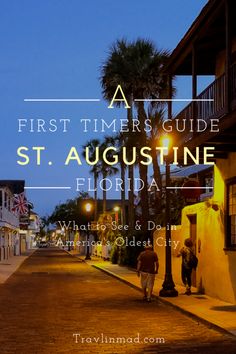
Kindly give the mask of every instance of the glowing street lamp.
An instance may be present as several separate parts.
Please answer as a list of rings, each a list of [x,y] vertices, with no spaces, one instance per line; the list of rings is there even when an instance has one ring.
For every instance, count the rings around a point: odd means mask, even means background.
[[[178,296],[178,292],[175,288],[175,285],[172,276],[172,270],[171,247],[171,237],[170,214],[170,189],[168,188],[170,185],[170,165],[168,152],[171,145],[171,138],[167,136],[163,136],[162,141],[162,146],[168,148],[168,150],[164,151],[165,158],[166,162],[166,194],[165,217],[165,230],[166,244],[165,251],[166,249],[165,270],[165,278],[160,291],[159,295],[162,297],[174,297]]]
[[[92,203],[91,202],[87,202],[85,205],[85,211],[88,213],[92,211]]]
[[[91,260],[90,254],[89,239],[89,231],[87,227],[86,234],[86,239],[87,243],[86,248],[87,246],[86,251],[86,255],[85,260]],[[86,202],[84,206],[85,211],[87,215],[91,214],[91,213],[93,209],[93,204],[90,202]]]
[[[117,224],[119,221],[119,214],[118,214],[121,209],[119,206],[115,206],[113,209],[115,213],[115,220]]]
[[[165,135],[163,135],[163,137],[161,139],[161,143],[162,147],[166,148],[168,148],[164,150],[164,155],[167,156],[168,156],[168,153],[170,148],[172,144],[172,140],[169,136]]]

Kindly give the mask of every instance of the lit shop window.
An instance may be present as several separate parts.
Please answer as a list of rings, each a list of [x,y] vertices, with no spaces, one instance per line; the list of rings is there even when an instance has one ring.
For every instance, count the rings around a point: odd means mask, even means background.
[[[228,184],[227,193],[227,205],[228,213],[227,242],[227,246],[232,247],[236,247],[236,181],[235,179],[233,184],[232,182]]]

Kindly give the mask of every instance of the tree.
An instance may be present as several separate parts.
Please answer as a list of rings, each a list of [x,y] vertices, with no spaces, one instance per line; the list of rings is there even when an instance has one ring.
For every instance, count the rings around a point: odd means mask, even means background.
[[[106,62],[102,68],[102,75],[101,80],[104,97],[109,100],[114,96],[115,88],[119,83],[122,87],[131,104],[133,96],[136,100],[137,115],[140,123],[140,131],[138,135],[139,148],[147,145],[147,136],[145,130],[145,121],[147,118],[144,101],[146,99],[156,99],[166,97],[168,90],[168,81],[163,69],[169,55],[167,51],[158,51],[153,43],[148,40],[139,39],[130,43],[124,40],[118,40],[111,48]],[[149,218],[148,191],[148,169],[146,165],[139,163],[140,178],[144,181],[144,187],[141,192],[141,200],[143,228],[147,230],[147,222]],[[131,127],[133,116],[130,118],[130,111],[128,108],[128,119]]]
[[[107,164],[102,157],[103,151],[109,146],[114,146],[115,142],[114,138],[112,137],[106,136],[100,146],[100,161],[98,165],[98,173],[102,176],[103,200],[103,213],[107,212],[106,211],[106,207],[107,193],[106,188],[107,190],[107,177],[115,175],[118,171],[118,168]],[[107,159],[111,161],[112,153],[113,152],[109,152],[109,154],[107,154]]]
[[[140,129],[139,138],[140,148],[147,145],[147,135],[145,131],[145,122],[148,116],[145,108],[144,99],[156,99],[166,97],[168,90],[168,81],[166,75],[163,74],[163,68],[168,58],[168,52],[158,50],[152,41],[139,39],[132,43],[133,73],[134,82],[133,85],[133,95],[138,100],[136,104],[137,114],[140,124]],[[144,187],[141,191],[141,201],[143,225],[145,231],[147,228],[147,222],[149,218],[148,187],[148,167],[140,163],[139,165],[140,177],[144,182]]]
[[[90,171],[91,174],[92,172],[94,179],[94,199],[95,203],[94,208],[94,218],[96,221],[98,217],[97,210],[97,194],[98,180],[99,170],[99,166],[100,165],[97,164],[93,165]],[[95,160],[96,156],[96,149],[100,147],[100,140],[96,139],[93,139],[89,141],[83,146],[84,152],[83,150],[83,155],[85,158],[85,148],[88,147],[89,149],[89,157],[91,161]]]
[[[53,212],[52,213],[49,217],[48,220],[51,224],[55,224],[59,221],[67,223],[71,221],[75,220],[78,225],[82,224],[87,221],[86,220],[86,216],[84,212],[80,203],[82,201],[90,198],[89,194],[85,192],[80,192],[78,196],[79,197],[77,197],[73,199],[68,199],[66,202],[56,205]]]
[[[123,182],[122,188],[121,191],[121,212],[123,217],[122,218],[123,224],[126,225],[126,190],[125,173],[126,167],[124,163],[122,156],[121,158],[122,150],[122,149],[125,145],[125,138],[124,134],[120,132],[120,133],[115,136],[114,138],[116,147],[117,147],[118,151],[120,168],[120,177]]]
[[[73,227],[73,221],[78,225],[85,225],[88,221],[88,217],[84,211],[83,206],[84,200],[88,200],[89,196],[88,192],[80,192],[78,196],[73,199],[69,199],[64,203],[56,205],[55,209],[49,218],[49,222],[53,224],[57,224],[57,227],[60,227],[64,232],[64,240],[65,244],[68,240],[68,252],[71,248],[70,241],[70,234]],[[90,216],[92,217],[92,213]]]
[[[130,132],[132,129],[133,112],[132,114],[133,98],[132,79],[130,74],[132,73],[132,63],[130,47],[126,40],[122,39],[123,40],[117,40],[111,47],[109,51],[108,56],[105,62],[102,66],[101,71],[101,77],[100,79],[103,92],[103,97],[110,102],[114,95],[116,89],[118,85],[121,85],[127,99],[130,107],[127,111],[127,118]],[[128,165],[128,175],[130,180],[129,203],[129,225],[132,230],[134,226],[134,169],[132,165]],[[126,142],[127,138],[129,134],[123,134],[124,141]],[[117,106],[121,106],[119,102],[116,102]]]
[[[155,213],[156,215],[160,214],[162,206],[162,179],[161,172],[158,160],[158,154],[155,148],[156,146],[160,146],[160,139],[162,135],[161,130],[162,122],[164,121],[165,111],[163,107],[153,106],[150,105],[148,109],[148,119],[150,120],[152,129],[148,137],[148,146],[153,149],[151,150],[153,165],[152,163],[153,169],[153,177],[157,183],[159,191],[155,190]]]

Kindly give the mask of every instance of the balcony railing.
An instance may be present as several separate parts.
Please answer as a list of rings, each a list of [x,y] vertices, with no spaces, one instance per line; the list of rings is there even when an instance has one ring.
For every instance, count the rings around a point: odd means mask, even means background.
[[[3,226],[11,226],[15,228],[18,228],[19,226],[19,218],[13,213],[4,207],[0,207],[0,225]]]
[[[197,98],[203,100],[201,101],[195,102],[196,106],[196,116],[198,119],[202,119],[208,123],[209,123],[210,119],[215,118],[220,118],[225,112],[225,74],[224,74],[218,78],[201,93]],[[212,99],[214,101],[208,101]]]
[[[235,109],[236,107],[236,65],[235,63],[232,67],[231,72],[231,91],[232,105],[232,109]]]
[[[226,85],[225,74],[223,74],[207,87],[201,94],[197,96],[198,102],[192,102],[181,111],[176,117],[179,121],[186,119],[185,125],[186,129],[184,130],[187,132],[184,137],[183,142],[189,141],[192,137],[194,133],[189,132],[190,128],[190,119],[201,119],[205,121],[208,127],[208,125],[211,119],[221,119],[225,115],[226,111]],[[231,67],[230,82],[230,86],[231,108],[234,109],[236,108],[236,63]]]
[[[34,232],[38,232],[40,231],[40,227],[39,226],[36,222],[35,220],[29,222],[31,223],[28,225],[28,230],[30,230]]]

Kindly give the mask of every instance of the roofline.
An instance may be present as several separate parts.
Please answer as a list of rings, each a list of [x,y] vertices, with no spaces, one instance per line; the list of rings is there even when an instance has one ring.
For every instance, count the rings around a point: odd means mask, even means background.
[[[0,188],[8,187],[14,193],[20,193],[24,191],[25,181],[26,180],[0,180]]]
[[[172,65],[177,62],[175,61],[184,49],[186,47],[192,42],[194,36],[197,32],[199,28],[200,27],[204,25],[204,22],[209,14],[214,10],[220,6],[221,6],[224,1],[225,0],[209,0],[205,6],[202,9],[199,14],[185,34],[172,52],[167,63],[165,67],[165,71],[172,71],[170,70]]]

